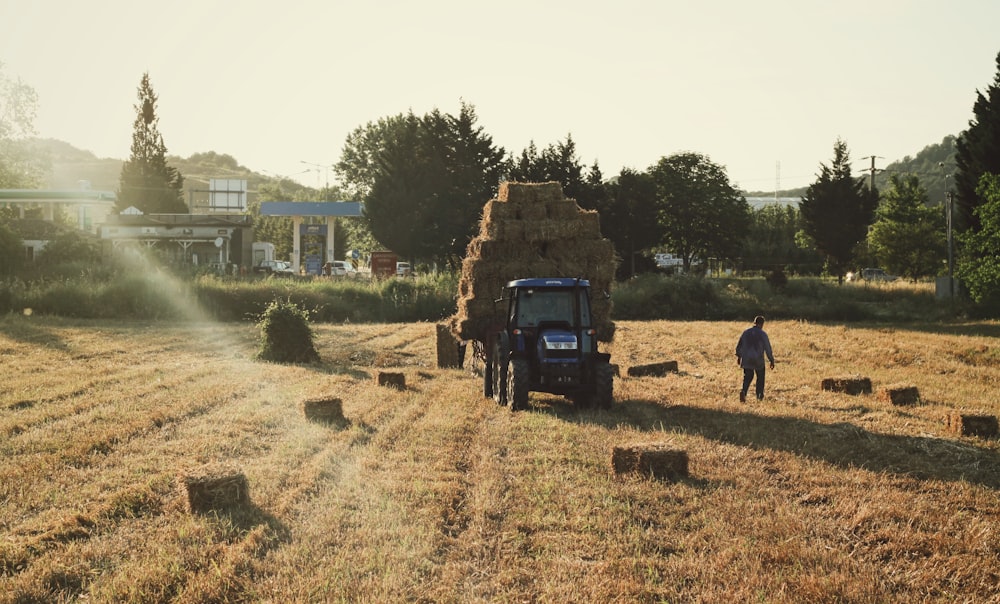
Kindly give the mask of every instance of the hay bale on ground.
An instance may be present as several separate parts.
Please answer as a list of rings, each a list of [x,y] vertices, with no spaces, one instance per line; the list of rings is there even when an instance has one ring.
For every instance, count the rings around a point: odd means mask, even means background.
[[[379,371],[376,376],[376,381],[379,386],[383,386],[395,388],[401,390],[406,390],[405,377],[404,373],[392,372],[385,372]]]
[[[343,412],[341,398],[330,398],[320,397],[307,399],[302,402],[302,408],[304,416],[309,420],[324,423],[340,423],[346,421]]]
[[[671,448],[667,445],[657,444],[638,445],[613,448],[611,462],[612,470],[615,475],[631,473],[672,480],[688,476],[688,456],[686,451]]]
[[[850,394],[848,395],[872,394],[872,386],[870,378],[864,377],[842,377],[840,378],[823,378],[821,385],[822,390]]]
[[[993,415],[979,414],[970,414],[958,412],[951,412],[945,417],[945,422],[948,429],[963,436],[978,436],[984,438],[993,438],[997,437],[1000,430],[997,417]]]
[[[919,403],[920,399],[918,388],[914,386],[894,385],[881,388],[877,394],[877,401],[882,402],[889,403],[896,406],[912,405]]]
[[[628,368],[627,373],[628,377],[661,377],[665,376],[669,373],[677,373],[679,370],[677,361],[666,361],[657,363],[633,366]]]
[[[439,323],[436,325],[437,347],[437,364],[439,368],[460,368],[462,364],[459,353],[460,343],[454,336],[450,326],[446,323]]]
[[[229,467],[219,467],[215,468],[203,468],[180,475],[178,481],[184,500],[186,510],[190,513],[205,513],[211,511],[223,511],[244,507],[250,504],[249,488],[246,476],[241,472]]]

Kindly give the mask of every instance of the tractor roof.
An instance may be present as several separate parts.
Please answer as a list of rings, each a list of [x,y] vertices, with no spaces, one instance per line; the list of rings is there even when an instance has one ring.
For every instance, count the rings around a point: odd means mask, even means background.
[[[581,287],[589,287],[589,281],[584,279],[572,278],[530,278],[526,279],[520,279],[511,281],[507,283],[507,288],[562,288],[578,286]]]

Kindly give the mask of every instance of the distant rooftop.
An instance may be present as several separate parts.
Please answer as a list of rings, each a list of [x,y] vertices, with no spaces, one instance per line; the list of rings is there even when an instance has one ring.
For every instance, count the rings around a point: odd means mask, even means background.
[[[797,206],[801,202],[801,197],[746,197],[747,202],[752,206],[757,207],[772,205]]]
[[[81,200],[116,202],[116,193],[109,191],[81,190],[82,189],[71,190],[13,189],[0,189],[0,201],[48,201]]]

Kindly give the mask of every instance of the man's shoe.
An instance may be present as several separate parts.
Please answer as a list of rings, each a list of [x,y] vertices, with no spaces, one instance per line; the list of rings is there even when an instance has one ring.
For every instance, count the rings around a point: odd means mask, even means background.
[[[747,402],[746,401],[746,393],[742,392],[740,392],[739,399],[741,403]]]

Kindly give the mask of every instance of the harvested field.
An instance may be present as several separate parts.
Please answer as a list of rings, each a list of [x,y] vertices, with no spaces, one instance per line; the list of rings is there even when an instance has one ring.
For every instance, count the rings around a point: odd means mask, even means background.
[[[947,326],[847,327],[776,321],[767,323],[776,357],[764,402],[738,402],[740,376],[731,352],[743,323],[617,322],[611,360],[626,368],[675,358],[679,371],[664,377],[617,378],[614,409],[581,411],[559,398],[533,393],[529,411],[513,413],[482,397],[480,381],[465,371],[438,368],[435,324],[316,325],[317,365],[282,365],[253,362],[258,335],[250,325],[129,324],[8,316],[0,326],[0,602],[246,602],[401,601],[424,602],[733,602],[995,602],[1000,578],[1000,441],[959,432],[941,419],[951,414],[998,416],[999,363],[969,362],[965,351],[995,347],[1000,326],[990,323]],[[608,469],[613,450],[647,446],[686,454],[687,475],[664,481]],[[869,393],[850,396],[822,389],[817,375],[865,375],[878,387],[901,383],[919,388],[919,406],[888,406]],[[227,500],[191,515],[177,477],[203,475],[205,468],[235,468],[223,486]],[[313,421],[303,413],[303,401],[339,398],[347,425]],[[405,375],[405,391],[377,385],[379,371]]]

